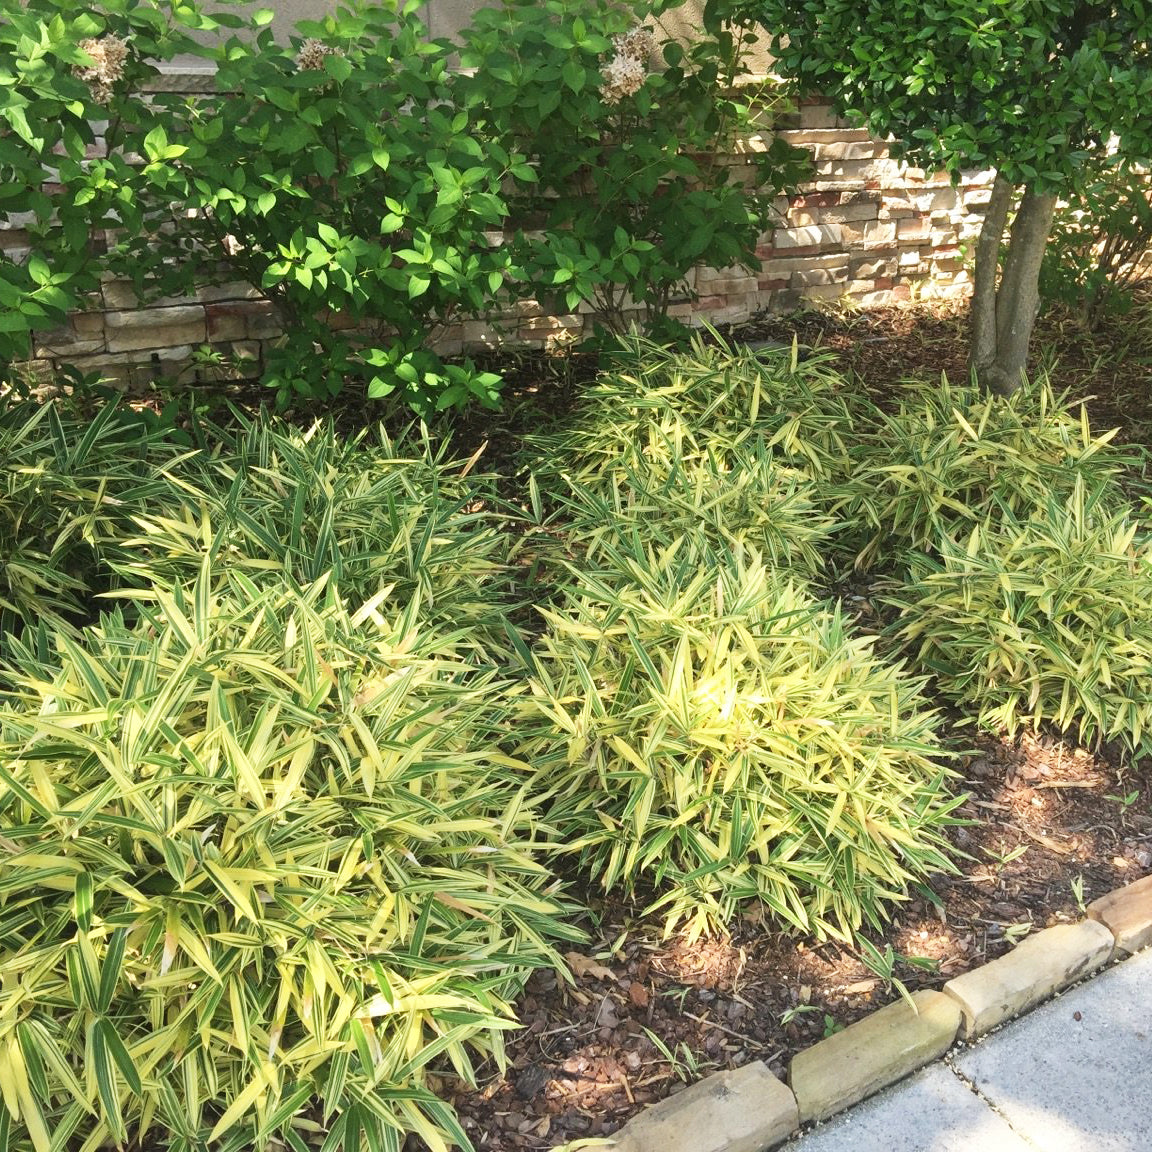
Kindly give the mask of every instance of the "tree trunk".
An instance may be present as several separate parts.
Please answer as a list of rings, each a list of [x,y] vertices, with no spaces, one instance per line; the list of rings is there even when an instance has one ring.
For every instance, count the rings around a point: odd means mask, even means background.
[[[996,288],[1001,246],[1015,192],[1014,186],[998,174],[985,213],[975,252],[975,280],[971,309],[971,338],[968,369],[978,377],[996,357]]]
[[[999,285],[995,283],[1005,222],[1011,205],[1013,188],[998,176],[977,247],[976,278],[973,301],[970,364],[982,388],[1007,396],[1020,386],[1027,364],[1028,347],[1039,304],[1039,274],[1056,204],[1056,195],[1036,193],[1031,187],[1024,190],[1013,221]]]

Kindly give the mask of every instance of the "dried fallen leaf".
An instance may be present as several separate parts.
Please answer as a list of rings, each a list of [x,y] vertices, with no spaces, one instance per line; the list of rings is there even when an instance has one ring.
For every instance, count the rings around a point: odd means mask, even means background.
[[[1062,855],[1070,855],[1075,852],[1075,848],[1059,842],[1050,837],[1031,831],[1024,827],[1019,827],[1020,831],[1050,851]]]
[[[616,1005],[610,996],[606,994],[603,998],[596,1014],[594,1022],[597,1027],[615,1029],[620,1023],[616,1010]]]
[[[574,975],[579,979],[588,976],[601,980],[619,981],[614,972],[594,959],[573,951],[565,952],[565,958]]]

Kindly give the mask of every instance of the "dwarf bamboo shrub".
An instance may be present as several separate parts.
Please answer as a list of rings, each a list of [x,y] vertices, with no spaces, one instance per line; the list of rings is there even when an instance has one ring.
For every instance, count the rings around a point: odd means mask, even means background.
[[[749,547],[763,554],[772,565],[794,569],[799,574],[815,574],[823,567],[827,545],[837,525],[824,511],[817,486],[802,471],[779,464],[762,436],[753,434],[727,446],[718,445],[697,460],[685,460],[671,447],[665,459],[635,458],[626,468],[586,485],[572,478],[558,504],[568,543],[595,565],[603,542],[614,540],[621,530],[637,531],[648,541],[667,543],[681,535],[694,535],[718,547]]]
[[[904,547],[933,551],[965,538],[974,525],[1003,514],[1025,519],[1045,506],[1050,494],[1066,500],[1081,479],[1092,490],[1108,487],[1124,467],[1127,459],[1109,444],[1117,430],[1094,436],[1084,408],[1075,406],[1066,393],[1057,395],[1043,376],[1006,398],[946,381],[911,384],[894,412],[877,412],[871,427],[864,428],[855,449],[851,486],[854,496],[846,503],[843,514],[864,536],[857,564],[866,567]]]
[[[141,597],[143,617],[134,626],[112,612],[79,641],[62,633],[50,659],[18,645],[19,685],[0,706],[0,1106],[4,1132],[17,1148],[142,1147],[159,1150],[305,1148],[326,1133],[328,1147],[399,1150],[410,1132],[435,1149],[468,1142],[449,1108],[428,1089],[424,1074],[434,1060],[471,1080],[475,1057],[502,1057],[501,1032],[513,1024],[510,1000],[532,968],[558,962],[551,941],[573,938],[552,883],[536,857],[537,816],[522,787],[524,768],[498,752],[509,698],[495,672],[443,655],[449,646],[419,614],[419,600],[396,616],[343,603],[330,580],[296,591],[274,576],[259,584],[236,565],[222,578],[206,566],[194,585]]]
[[[0,652],[7,632],[40,620],[58,629],[95,616],[94,595],[108,588],[108,573],[101,570],[100,559],[104,546],[130,532],[132,513],[148,506],[166,486],[155,473],[158,462],[175,460],[184,452],[169,430],[149,429],[130,412],[108,404],[91,419],[68,407],[51,403],[0,401]]]
[[[582,485],[604,479],[642,458],[658,466],[672,457],[693,460],[730,449],[748,437],[762,438],[776,461],[802,471],[815,480],[834,483],[843,478],[848,464],[848,449],[854,417],[842,378],[832,369],[826,356],[799,361],[797,350],[757,352],[725,344],[712,333],[712,344],[696,335],[687,350],[664,347],[636,337],[628,338],[612,365],[585,394],[573,419],[560,430],[530,441],[530,458],[543,482],[560,473],[574,476]]]
[[[824,360],[799,361],[796,350],[759,354],[696,338],[688,351],[676,351],[633,337],[612,367],[588,390],[575,416],[561,428],[530,441],[528,460],[535,484],[565,530],[568,545],[594,558],[599,538],[627,524],[661,542],[684,531],[699,533],[718,546],[746,545],[806,576],[821,570],[840,527],[836,511],[843,497],[854,416],[840,379]]]
[[[345,436],[328,420],[303,430],[275,419],[243,420],[214,453],[198,456],[165,473],[168,493],[146,513],[136,516],[136,530],[108,560],[129,586],[169,585],[193,579],[206,555],[222,570],[240,570],[257,580],[279,572],[303,587],[329,574],[349,601],[364,601],[384,592],[382,606],[391,612],[419,598],[423,619],[450,621],[471,632],[471,643],[493,643],[503,636],[502,610],[511,595],[508,562],[512,539],[494,505],[492,480],[415,433],[392,439],[382,430]]]
[[[877,924],[911,882],[948,865],[941,832],[952,806],[938,752],[935,716],[920,697],[920,682],[874,655],[871,639],[853,634],[837,608],[818,603],[790,580],[773,573],[751,549],[707,550],[685,538],[657,552],[623,533],[615,545],[604,542],[595,565],[575,569],[557,605],[543,612],[547,627],[534,652],[531,696],[523,703],[521,757],[537,768],[537,789],[548,797],[547,814],[585,875],[607,889],[654,894],[652,907],[663,910],[668,927],[687,920],[691,932],[728,929],[741,905],[760,902],[779,925],[817,936],[847,939],[863,924]]]
[[[1152,546],[1128,508],[1118,507],[1080,482],[1067,501],[1051,496],[1040,515],[1018,520],[1010,515],[974,526],[965,542],[944,541],[940,559],[922,557],[907,583],[893,585],[887,598],[901,613],[898,635],[920,669],[931,673],[941,694],[976,715],[981,723],[1010,733],[1048,723],[1086,743],[1109,739],[1142,756],[1152,749]]]

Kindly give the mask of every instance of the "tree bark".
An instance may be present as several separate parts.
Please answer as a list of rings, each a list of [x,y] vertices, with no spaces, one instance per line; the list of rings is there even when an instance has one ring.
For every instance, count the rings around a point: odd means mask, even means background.
[[[1039,274],[1056,204],[1055,194],[1041,194],[1027,187],[1020,200],[1012,226],[999,285],[995,290],[995,328],[991,332],[987,303],[988,283],[978,284],[985,292],[979,312],[974,299],[972,360],[980,386],[1002,395],[1009,395],[1020,386],[1027,364],[1028,347],[1039,304]],[[986,217],[978,248],[978,258],[992,254],[984,247],[985,231],[989,225]],[[1004,225],[1002,220],[995,239],[997,250]],[[988,273],[986,268],[978,271],[977,278]]]
[[[969,372],[978,378],[994,360],[996,352],[996,287],[1002,241],[1015,192],[1014,186],[1002,176],[997,175],[985,213],[975,252],[974,286],[971,317],[971,340],[969,358]]]

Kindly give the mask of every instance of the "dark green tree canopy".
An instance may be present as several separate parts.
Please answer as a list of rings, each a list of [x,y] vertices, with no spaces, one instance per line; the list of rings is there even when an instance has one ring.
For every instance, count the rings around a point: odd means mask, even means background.
[[[1099,4],[1070,0],[752,0],[743,10],[756,16],[770,39],[781,75],[827,96],[841,111],[857,115],[876,136],[894,135],[903,155],[930,169],[995,166],[1011,184],[1058,191],[1073,175],[1086,153],[1116,137],[1123,151],[1145,158],[1152,152],[1152,2],[1133,0]]]
[[[893,137],[892,154],[934,171],[994,167],[997,175],[976,249],[970,366],[987,388],[1010,393],[1022,380],[1039,299],[1039,272],[1058,196],[1074,186],[1090,160],[1097,167],[1113,155],[1135,162],[1152,158],[1152,0],[1124,0],[1100,4],[1071,0],[709,0],[708,20],[755,18],[766,32],[780,73],[804,94],[820,94],[879,137]]]

